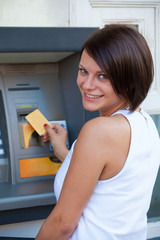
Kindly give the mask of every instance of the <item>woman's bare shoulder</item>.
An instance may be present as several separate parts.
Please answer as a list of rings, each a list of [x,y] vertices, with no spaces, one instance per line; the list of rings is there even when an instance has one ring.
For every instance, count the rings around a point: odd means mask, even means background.
[[[92,158],[92,161],[94,161],[97,163],[94,165],[98,166],[102,163],[103,169],[98,179],[102,180],[110,178],[114,176],[121,170],[125,163],[129,150],[130,146],[131,132],[130,126],[128,120],[122,115],[116,115],[109,117],[102,117],[96,118],[87,122],[84,126],[80,134],[78,144],[77,146],[80,153],[83,148],[83,152],[88,152],[89,154],[88,156]]]
[[[92,140],[93,139],[100,137],[100,139],[104,140],[111,140],[111,139],[120,137],[121,140],[122,138],[122,136],[130,133],[130,126],[128,120],[122,115],[113,115],[115,116],[103,117],[98,117],[90,120],[86,123],[84,125],[82,129],[80,134],[82,134],[87,137],[91,136]]]

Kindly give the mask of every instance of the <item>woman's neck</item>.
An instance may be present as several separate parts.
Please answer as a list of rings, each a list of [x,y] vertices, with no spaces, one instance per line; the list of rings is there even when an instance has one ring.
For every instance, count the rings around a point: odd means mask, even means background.
[[[130,104],[126,101],[122,101],[124,102],[120,102],[112,107],[113,108],[108,109],[105,111],[100,111],[100,116],[110,116],[114,113],[119,110],[125,109],[126,110],[130,110]]]

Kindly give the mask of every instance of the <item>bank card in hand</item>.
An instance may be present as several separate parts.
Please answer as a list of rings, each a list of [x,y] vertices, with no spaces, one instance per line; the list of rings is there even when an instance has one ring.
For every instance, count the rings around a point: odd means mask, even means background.
[[[38,110],[40,109],[37,109],[35,110],[26,116],[25,117],[26,119],[31,125],[40,136],[42,136],[45,132],[46,134],[46,131],[44,127],[44,124],[48,124],[51,128],[52,126],[42,113]]]
[[[48,121],[52,124],[56,123],[59,124],[67,130],[67,125],[66,120],[58,120],[56,121]],[[69,147],[69,140],[67,136],[67,144],[66,145],[68,149]],[[53,148],[51,144],[51,141],[50,143],[50,150],[53,150]]]

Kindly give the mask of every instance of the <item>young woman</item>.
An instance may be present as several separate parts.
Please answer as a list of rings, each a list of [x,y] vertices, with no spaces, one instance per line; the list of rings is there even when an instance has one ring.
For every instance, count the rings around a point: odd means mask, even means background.
[[[66,147],[67,132],[59,125],[55,124],[52,128],[45,126],[47,132],[44,136],[44,141],[51,140],[55,153],[60,160],[64,161],[56,176],[54,186],[57,204],[42,226],[37,236],[36,240],[61,240],[65,239],[76,240],[146,240],[147,224],[147,219],[146,215],[149,208],[152,192],[160,162],[160,140],[155,126],[149,115],[143,110],[139,106],[146,96],[153,79],[153,66],[151,54],[146,42],[142,35],[131,28],[124,25],[110,25],[95,32],[84,44],[82,50],[77,81],[82,97],[83,105],[86,110],[92,111],[99,110],[100,116],[87,122],[83,127],[76,141],[74,142],[70,151]]]

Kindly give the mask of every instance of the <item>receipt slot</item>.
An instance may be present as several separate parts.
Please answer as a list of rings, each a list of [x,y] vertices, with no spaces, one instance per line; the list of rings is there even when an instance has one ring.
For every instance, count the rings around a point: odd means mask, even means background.
[[[63,125],[68,131],[68,139],[67,146],[71,145],[76,138],[82,125],[93,116],[84,110],[81,101],[81,97],[76,82],[79,59],[79,52],[83,43],[96,28],[6,28],[4,27],[0,29],[0,128],[0,210],[7,210],[18,209],[55,204],[55,200],[53,188],[54,177],[61,164],[54,154],[54,150],[49,143],[44,143],[42,139],[34,130],[24,117],[37,108],[50,122],[57,122]]]

